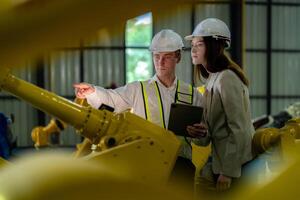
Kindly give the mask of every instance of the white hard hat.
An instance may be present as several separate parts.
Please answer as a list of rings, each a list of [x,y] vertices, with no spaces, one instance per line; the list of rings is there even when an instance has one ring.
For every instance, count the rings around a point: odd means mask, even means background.
[[[153,38],[150,46],[149,49],[151,52],[173,52],[177,50],[182,50],[182,49],[184,46],[181,36],[172,30],[168,29],[163,29],[154,36]]]
[[[199,36],[204,37],[210,36],[216,39],[222,39],[226,40],[227,46],[228,47],[230,47],[231,36],[230,31],[227,25],[222,21],[216,18],[207,18],[199,23],[196,27],[191,35],[185,37],[186,40],[191,40],[195,37]]]

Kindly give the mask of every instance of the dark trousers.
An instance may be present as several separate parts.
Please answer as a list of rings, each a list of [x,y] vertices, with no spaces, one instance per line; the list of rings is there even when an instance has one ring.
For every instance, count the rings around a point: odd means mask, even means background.
[[[169,187],[186,195],[191,197],[193,196],[194,180],[195,171],[195,167],[192,162],[188,159],[179,156],[176,161],[175,165],[170,177],[168,184]]]

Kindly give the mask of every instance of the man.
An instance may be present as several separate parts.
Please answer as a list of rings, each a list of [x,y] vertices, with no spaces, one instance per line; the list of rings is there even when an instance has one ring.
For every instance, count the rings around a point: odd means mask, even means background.
[[[194,105],[200,105],[201,101],[201,94],[189,84],[183,82],[178,79],[175,74],[176,65],[181,61],[181,51],[184,46],[181,37],[173,31],[168,29],[163,29],[153,37],[150,47],[150,50],[153,54],[153,58],[156,74],[149,80],[138,82],[138,81],[127,84],[125,86],[112,90],[108,90],[101,87],[98,87],[85,83],[74,84],[76,96],[78,98],[86,98],[88,103],[97,110],[101,104],[105,104],[114,108],[116,113],[128,109],[132,109],[133,113],[154,123],[164,128],[168,128],[169,117],[171,105],[173,102]],[[191,149],[188,147],[182,149],[181,156],[189,158],[191,161]],[[193,179],[194,172],[191,170],[191,174],[190,178]],[[185,167],[180,167],[179,171]]]

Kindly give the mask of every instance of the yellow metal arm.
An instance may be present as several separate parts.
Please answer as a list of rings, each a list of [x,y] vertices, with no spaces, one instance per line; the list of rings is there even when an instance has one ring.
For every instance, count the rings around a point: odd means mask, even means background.
[[[285,158],[290,157],[291,153],[295,152],[294,149],[300,136],[300,118],[290,119],[285,125],[285,126],[279,129],[275,128],[266,128],[258,129],[255,134],[252,141],[254,151],[257,155],[265,152],[269,152],[269,149],[279,148],[280,150],[279,149],[280,156],[282,156]]]
[[[10,74],[8,69],[0,69],[0,88],[31,104],[35,107],[75,127],[79,131],[84,133],[84,136],[90,139],[94,143],[99,142],[101,137],[105,134],[109,124],[109,120],[112,118],[112,113],[107,111],[101,111],[94,109],[90,107],[84,107],[77,104],[48,91],[42,89],[34,85],[19,79]]]
[[[64,130],[67,126],[68,125],[64,122],[58,119],[52,118],[47,126],[43,127],[44,126],[38,126],[33,129],[31,133],[32,140],[33,140],[35,144],[33,145],[37,148],[50,145],[49,144],[49,135],[56,133],[59,133]],[[74,102],[78,104],[83,106],[87,106],[88,105],[86,100],[84,99],[75,98]]]
[[[252,141],[253,145],[253,149],[255,152],[255,154],[260,154],[265,152],[272,147],[276,146],[279,142],[280,138],[279,129],[275,128],[260,128],[262,129],[258,129],[255,133]]]
[[[48,125],[44,127],[42,126],[35,127],[32,131],[31,134],[32,139],[35,143],[34,145],[36,148],[44,146],[48,146],[48,139],[50,134],[59,133],[61,130],[57,124],[57,120],[53,118],[54,119],[51,119]],[[65,125],[67,124],[59,122],[65,127],[67,126]]]

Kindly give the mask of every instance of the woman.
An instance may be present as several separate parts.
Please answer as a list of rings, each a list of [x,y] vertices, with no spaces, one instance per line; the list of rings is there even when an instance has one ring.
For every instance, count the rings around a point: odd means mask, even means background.
[[[204,98],[204,105],[203,122],[200,124],[195,124],[187,128],[190,135],[196,138],[194,142],[198,145],[205,146],[211,142],[212,146],[212,156],[203,169],[201,173],[200,182],[205,182],[206,187],[210,184],[219,191],[223,191],[229,189],[233,180],[241,177],[241,170],[243,165],[252,159],[251,146],[252,135],[254,131],[251,121],[248,88],[248,81],[241,67],[231,60],[225,53],[225,48],[230,47],[230,32],[226,24],[221,20],[214,18],[208,18],[199,23],[191,35],[184,38],[191,41],[191,54],[193,63],[196,67],[196,71],[199,77],[206,78]],[[194,189],[200,190],[203,185]]]

